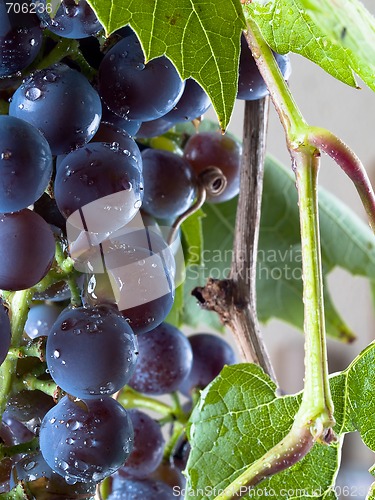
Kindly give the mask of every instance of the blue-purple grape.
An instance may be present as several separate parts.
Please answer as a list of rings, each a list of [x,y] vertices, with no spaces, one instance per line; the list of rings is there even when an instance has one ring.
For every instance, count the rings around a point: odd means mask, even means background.
[[[53,262],[55,251],[55,240],[52,232],[48,224],[37,214],[28,209],[17,212],[5,214],[0,214],[0,289],[13,291],[26,289],[34,286],[47,274]]]
[[[143,172],[145,187],[144,191],[143,210],[157,218],[166,219],[173,219],[185,212],[191,205],[194,200],[196,192],[196,178],[190,165],[186,160],[171,152],[157,149],[147,149],[142,152],[143,164]]]
[[[183,94],[172,110],[162,117],[173,124],[183,122],[191,121],[203,115],[207,111],[211,104],[210,100],[206,93],[198,83],[190,78],[186,80]]]
[[[110,110],[103,102],[102,105],[102,121],[113,124],[117,128],[126,132],[132,137],[137,135],[137,133],[140,128],[141,124],[141,120],[131,120],[126,116],[122,117],[117,115]]]
[[[31,4],[28,0],[23,0],[22,3],[14,0],[0,0],[0,77],[12,75],[22,70],[32,63],[40,51],[42,39],[42,31],[37,16],[31,12]]]
[[[158,468],[162,460],[165,443],[160,426],[157,422],[148,415],[136,409],[129,409],[128,414],[133,426],[134,436],[133,449],[122,468],[119,469],[119,473],[136,478],[146,478]]]
[[[117,310],[109,306],[69,308],[62,312],[52,327],[47,339],[46,352],[47,366],[54,381],[66,392],[82,399],[95,398],[115,393],[127,383],[133,373],[138,353],[136,338],[129,324]]]
[[[135,370],[129,384],[133,388],[141,393],[157,395],[169,393],[177,390],[178,388],[188,376],[192,367],[192,350],[189,341],[179,329],[167,323],[162,323],[151,331],[138,335],[139,356]]]
[[[98,482],[117,471],[123,464],[131,452],[133,440],[133,431],[131,422],[125,409],[113,398],[105,397],[98,399],[73,401],[66,395],[59,403],[48,412],[43,420],[40,432],[40,448],[43,456],[48,465],[56,472],[69,480],[88,481]]]
[[[24,328],[27,335],[32,339],[42,336],[48,336],[52,326],[54,324],[61,312],[61,308],[56,305],[44,303],[45,304],[39,304],[32,306],[28,314],[27,320]]]
[[[52,157],[49,145],[40,131],[32,125],[16,117],[1,114],[0,119],[0,212],[14,212],[25,208],[34,203],[41,196],[48,185],[52,172]]]
[[[236,363],[236,356],[231,346],[222,338],[212,334],[203,333],[190,336],[188,340],[191,346],[193,355],[192,369],[184,381],[180,385],[179,390],[188,397],[193,389],[203,389],[217,376],[225,365],[230,365]]]
[[[175,500],[176,495],[173,489],[165,483],[161,481],[150,479],[144,479],[126,478],[116,475],[113,482],[113,490],[108,499],[109,500],[168,500]]]
[[[260,73],[244,35],[241,35],[241,49],[239,67],[239,75],[237,99],[244,100],[256,100],[265,97],[268,93],[267,87]],[[275,53],[274,54],[276,61],[286,81],[289,77],[291,72],[291,68],[289,56],[287,54],[283,55]]]
[[[76,0],[61,0],[61,4],[58,8],[56,13],[52,16],[49,12],[47,0],[36,0],[37,9],[37,13],[44,27],[48,28],[51,32],[64,38],[77,39],[85,38],[95,34],[101,30],[102,26],[88,3],[84,0],[74,1]]]
[[[165,118],[165,115],[155,120],[147,121],[142,123],[139,129],[136,134],[137,139],[144,138],[150,138],[165,134],[169,130],[173,127],[173,123]]]
[[[101,116],[101,102],[98,94],[88,81],[85,76],[64,64],[58,63],[46,69],[37,71],[29,76],[15,92],[10,105],[9,114],[31,123],[41,131],[47,140],[54,155],[67,153],[87,143],[93,136],[99,127]]]
[[[136,35],[132,34],[116,43],[105,56],[99,67],[99,93],[106,104],[112,112],[122,117],[126,117],[132,120],[148,121],[156,119],[164,115],[174,107],[183,92],[184,85],[172,63],[164,56],[152,60],[146,64],[140,43]]]
[[[87,231],[101,233],[117,229],[130,221],[137,213],[142,202],[143,194],[143,179],[136,156],[118,146],[105,143],[90,143],[84,147],[68,154],[61,162],[57,170],[54,187],[57,205],[62,214],[67,217],[85,206],[80,217],[84,217],[85,221],[77,221],[78,227],[87,227]]]

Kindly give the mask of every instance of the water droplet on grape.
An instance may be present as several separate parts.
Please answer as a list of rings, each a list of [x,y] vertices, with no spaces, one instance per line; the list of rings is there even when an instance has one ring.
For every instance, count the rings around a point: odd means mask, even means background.
[[[2,152],[0,156],[2,160],[7,160],[11,158],[12,156],[12,152],[10,150],[6,150]]]
[[[33,88],[28,89],[25,94],[26,98],[31,101],[35,101],[41,97],[42,93],[42,92],[39,88],[35,87],[31,87]]]
[[[36,462],[35,461],[31,461],[29,462],[24,464],[23,468],[27,471],[29,471],[33,469],[36,465]]]
[[[53,354],[54,358],[57,359],[60,357],[60,352],[57,350],[55,350]]]

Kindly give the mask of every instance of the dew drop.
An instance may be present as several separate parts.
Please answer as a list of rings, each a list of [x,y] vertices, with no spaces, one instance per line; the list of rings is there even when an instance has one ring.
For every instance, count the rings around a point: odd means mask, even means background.
[[[53,354],[54,358],[57,359],[60,357],[60,352],[57,350],[55,350]]]
[[[42,94],[41,90],[40,89],[36,87],[31,87],[33,88],[28,89],[25,94],[26,98],[31,101],[34,101],[40,98]]]

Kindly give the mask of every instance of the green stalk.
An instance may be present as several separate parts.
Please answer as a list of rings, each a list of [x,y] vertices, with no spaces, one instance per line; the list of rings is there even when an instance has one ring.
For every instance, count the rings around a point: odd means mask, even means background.
[[[118,397],[116,398],[119,403],[127,409],[130,408],[142,408],[151,410],[164,416],[169,417],[173,414],[174,408],[156,399],[149,397],[143,395],[134,390],[127,386],[122,390],[121,390]]]
[[[11,348],[18,348],[21,342],[30,305],[34,292],[32,289],[27,289],[9,294],[8,303],[10,307],[11,342]],[[0,415],[3,414],[9,394],[11,393],[16,371],[17,359],[12,356],[8,356],[0,367]]]

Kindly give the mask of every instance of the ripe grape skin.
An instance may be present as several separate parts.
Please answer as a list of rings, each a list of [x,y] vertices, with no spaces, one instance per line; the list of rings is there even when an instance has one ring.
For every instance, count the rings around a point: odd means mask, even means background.
[[[13,487],[17,485],[19,480],[27,484],[27,488],[35,499],[40,498],[44,500],[49,500],[64,499],[68,500],[81,499],[91,499],[95,492],[96,485],[92,482],[76,482],[73,484],[68,484],[63,477],[52,470],[45,461],[39,451],[25,456],[15,464],[12,470],[10,481],[10,486]],[[45,481],[41,481],[40,478],[45,478]]]
[[[145,185],[143,205],[143,210],[157,218],[166,219],[175,218],[185,212],[191,205],[194,200],[196,189],[196,180],[191,167],[187,161],[175,154],[168,151],[153,149],[147,149],[142,152],[143,164],[143,173]]]
[[[53,261],[55,250],[55,240],[52,232],[48,224],[37,214],[28,209],[17,212],[8,214],[0,214],[0,289],[13,291],[26,289],[31,287],[38,283],[47,273],[50,268]]]
[[[133,448],[123,467],[118,470],[120,474],[137,478],[145,478],[155,471],[162,461],[165,442],[161,430],[160,425],[148,415],[136,409],[129,409],[128,414],[133,426],[134,436]]]
[[[161,117],[156,119],[157,120],[146,121],[142,123],[139,129],[136,134],[137,139],[140,138],[150,138],[165,134],[169,130],[173,127],[173,123],[165,119],[165,115]]]
[[[143,197],[143,179],[136,157],[128,156],[121,148],[113,147],[105,143],[90,143],[84,147],[70,153],[61,161],[57,170],[54,187],[55,197],[59,210],[67,218],[77,210],[92,202],[116,193],[124,192],[124,204],[121,211],[122,225],[130,221],[137,213]],[[88,231],[103,232],[103,227],[96,228],[89,226]],[[97,224],[102,225],[99,219]]]
[[[101,102],[98,94],[82,74],[64,64],[58,63],[46,69],[37,71],[26,79],[13,95],[9,110],[9,114],[31,123],[41,131],[49,143],[53,155],[67,153],[87,143],[93,136],[99,127],[101,116]]]
[[[145,65],[144,55],[139,41],[136,35],[132,34],[116,43],[105,56],[99,67],[99,92],[105,103],[114,114],[134,120],[147,121],[156,119],[164,115],[172,109],[182,94],[184,85],[172,63],[164,56],[152,60]]]
[[[163,117],[166,120],[173,124],[183,122],[191,121],[203,115],[207,111],[211,104],[210,99],[200,85],[194,79],[188,78],[185,83],[185,88],[181,97],[172,110]]]
[[[11,342],[11,329],[9,317],[5,308],[2,302],[0,302],[0,366],[4,362],[9,350]]]
[[[116,475],[113,482],[113,490],[111,494],[108,498],[108,500],[155,500],[176,500],[176,495],[173,489],[165,483],[161,481],[150,479],[144,479],[144,480],[132,478],[123,478],[119,475]]]
[[[241,35],[241,48],[239,68],[239,75],[237,99],[244,100],[255,100],[260,99],[268,95],[268,89],[260,73],[244,35]],[[289,77],[291,72],[291,68],[289,56],[275,53],[274,54],[276,61],[286,81]]]
[[[219,168],[227,179],[227,185],[224,191],[216,197],[208,197],[208,201],[214,203],[218,203],[230,200],[239,193],[239,189],[240,171],[242,150],[240,145],[230,137],[216,132],[201,132],[190,137],[185,146],[184,151],[184,157],[189,163],[197,176],[208,168],[213,166]]]
[[[235,354],[231,346],[222,338],[218,336],[206,333],[201,333],[187,337],[192,349],[193,359],[192,368],[187,378],[182,383],[178,389],[185,395],[189,396],[192,390],[196,388],[201,389],[205,388],[220,372],[225,365],[230,365],[236,362]]]
[[[14,6],[20,5],[17,1],[11,0],[0,0],[0,77],[8,76],[22,70],[32,63],[38,54],[41,47],[42,37],[42,31],[36,15],[31,13],[15,13]]]
[[[102,120],[100,125],[96,133],[91,142],[102,142],[114,145],[114,146],[118,145],[121,149],[130,153],[130,155],[135,157],[137,161],[137,166],[141,172],[142,170],[142,157],[138,146],[134,139],[132,139],[131,135],[123,129],[119,128],[116,124],[109,123]]]
[[[133,373],[138,351],[136,338],[127,322],[116,309],[109,306],[99,306],[97,307],[82,307],[64,310],[53,325],[47,339],[46,352],[46,359],[48,368],[53,379],[63,390],[77,397],[84,399],[98,398],[103,395],[112,394],[123,387],[128,381]]]
[[[38,129],[21,119],[6,115],[1,115],[0,121],[0,212],[14,212],[23,209],[32,204],[41,196],[48,185],[52,172],[52,157],[49,145],[44,137]]]
[[[66,396],[48,412],[43,420],[40,432],[40,447],[42,455],[49,466],[57,473],[67,478],[85,482],[90,481],[97,482],[114,473],[125,461],[131,451],[133,440],[133,431],[131,423],[126,411],[117,401],[109,397],[99,399],[75,401]]]
[[[60,5],[52,20],[50,15],[46,10],[47,0],[39,0],[38,5],[38,15],[44,26],[48,28],[51,32],[64,38],[75,39],[81,39],[93,35],[102,29],[102,27],[95,14],[89,5],[85,0],[80,0],[76,4],[75,0],[62,0]]]
[[[136,135],[141,125],[141,120],[131,120],[127,117],[121,117],[112,112],[105,104],[106,103],[102,102],[102,121],[110,123],[117,128],[126,132],[132,137]]]
[[[48,336],[49,333],[52,326],[57,319],[61,312],[61,308],[53,304],[42,304],[34,305],[30,310],[28,314],[27,320],[24,328],[27,335],[32,339],[42,336]]]
[[[138,391],[146,394],[159,395],[169,393],[175,391],[188,376],[192,367],[192,350],[189,342],[180,330],[167,323],[163,323],[149,332],[138,335],[139,353],[137,364],[129,385]]]

